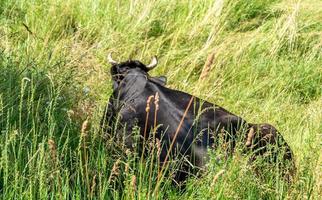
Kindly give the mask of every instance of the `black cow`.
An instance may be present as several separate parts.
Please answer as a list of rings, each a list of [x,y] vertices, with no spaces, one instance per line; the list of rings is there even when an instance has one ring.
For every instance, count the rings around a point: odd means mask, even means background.
[[[145,65],[139,61],[134,60],[118,63],[111,58],[111,54],[109,54],[108,60],[112,64],[111,73],[113,84],[113,93],[106,108],[104,116],[101,123],[105,133],[111,133],[112,129],[116,130],[119,137],[123,139],[127,148],[132,148],[133,142],[132,132],[134,127],[139,127],[143,140],[147,140],[151,131],[162,144],[161,152],[159,158],[162,164],[166,163],[172,157],[180,157],[185,156],[189,164],[183,165],[174,178],[176,182],[181,182],[185,180],[189,171],[195,167],[200,167],[204,166],[207,160],[207,147],[217,148],[218,138],[222,138],[228,145],[227,149],[230,153],[234,148],[238,137],[243,139],[247,148],[255,151],[255,155],[262,155],[268,152],[267,145],[278,143],[277,147],[281,146],[285,147],[284,160],[292,160],[292,153],[289,147],[275,128],[268,124],[254,124],[248,123],[242,118],[228,111],[221,107],[200,99],[187,93],[171,89],[165,87],[166,81],[166,77],[152,77],[147,73],[157,65],[157,60],[154,56],[150,65]],[[111,122],[118,122],[118,126],[112,127]]]

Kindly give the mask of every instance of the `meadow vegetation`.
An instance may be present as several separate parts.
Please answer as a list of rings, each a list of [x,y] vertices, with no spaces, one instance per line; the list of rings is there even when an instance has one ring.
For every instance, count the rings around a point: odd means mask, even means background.
[[[321,0],[196,0],[192,1],[148,0],[16,0],[0,0],[0,197],[4,199],[198,199],[321,199],[322,191],[322,5]],[[277,127],[294,152],[297,171],[294,180],[291,184],[284,181],[279,171],[273,167],[258,173],[254,172],[242,150],[237,150],[234,155],[226,160],[217,160],[218,155],[224,154],[220,149],[214,150],[207,168],[199,178],[190,178],[184,192],[172,186],[170,177],[157,181],[156,145],[151,146],[153,154],[142,161],[136,154],[116,145],[112,140],[105,141],[99,126],[105,105],[112,91],[110,74],[106,56],[108,52],[114,52],[113,56],[121,61],[132,58],[148,63],[153,55],[159,56],[159,65],[151,74],[168,76],[168,87],[187,92],[224,107],[251,122],[268,122]]]

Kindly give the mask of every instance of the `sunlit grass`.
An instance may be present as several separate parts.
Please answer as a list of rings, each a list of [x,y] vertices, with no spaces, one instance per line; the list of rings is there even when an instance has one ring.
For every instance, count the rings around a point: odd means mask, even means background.
[[[322,56],[322,5],[320,0],[304,0],[297,2],[289,0],[187,1],[152,0],[142,1],[131,0],[123,1],[76,0],[18,1],[2,0],[0,6],[0,196],[5,199],[146,199],[182,198],[191,199],[320,199],[322,190],[321,168],[322,106]],[[159,66],[153,71],[152,75],[164,75],[168,77],[168,87],[185,91],[222,106],[253,123],[268,122],[277,127],[294,152],[298,170],[293,185],[286,184],[276,170],[270,168],[260,177],[255,174],[241,148],[226,162],[215,159],[223,153],[220,149],[214,150],[207,168],[200,177],[189,180],[185,192],[179,191],[172,186],[170,178],[163,179],[161,184],[156,183],[158,163],[154,153],[142,163],[139,156],[116,144],[113,139],[106,140],[100,132],[99,124],[104,107],[111,92],[111,84],[106,56],[108,52],[114,52],[115,58],[121,61],[131,58],[147,62],[156,54],[159,58]],[[212,57],[212,62],[205,62]]]

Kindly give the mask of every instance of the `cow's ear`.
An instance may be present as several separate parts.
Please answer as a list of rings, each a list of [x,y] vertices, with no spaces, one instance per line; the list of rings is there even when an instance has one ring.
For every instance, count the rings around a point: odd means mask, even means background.
[[[157,77],[151,77],[150,79],[155,82],[163,86],[165,86],[167,83],[167,78],[164,76],[159,76]]]
[[[159,76],[158,78],[163,84],[164,85],[168,84],[167,83],[167,78],[164,76]]]

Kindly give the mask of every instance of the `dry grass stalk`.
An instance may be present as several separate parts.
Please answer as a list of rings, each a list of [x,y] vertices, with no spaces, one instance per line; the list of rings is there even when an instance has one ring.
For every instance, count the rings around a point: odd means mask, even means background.
[[[113,180],[113,178],[118,176],[119,174],[119,169],[120,159],[118,159],[113,165],[110,176],[109,175],[108,183],[111,183]]]
[[[211,67],[214,61],[215,55],[215,53],[212,53],[208,55],[207,59],[203,68],[201,74],[199,78],[199,81],[204,80],[207,76],[209,73],[211,69]]]
[[[160,185],[160,180],[163,175],[163,171],[166,167],[165,165],[169,163],[167,161],[169,157],[174,145],[180,129],[181,129],[181,127],[191,105],[194,99],[193,95],[190,100],[182,117],[174,135],[172,139],[172,141],[170,145],[167,153],[160,170],[157,177],[157,184],[154,191],[157,197],[157,191],[159,183]]]
[[[185,111],[183,116],[182,117],[178,127],[177,128],[171,143],[169,149],[165,158],[164,163],[166,163],[174,144],[178,135],[179,131],[180,130],[184,120],[188,112],[189,108],[190,108],[193,101],[194,97],[192,96]]]
[[[89,123],[88,119],[87,119],[82,123],[81,130],[81,135],[80,140],[79,151],[81,154],[84,165],[84,171],[86,179],[86,183],[88,191],[90,191],[90,183],[88,173],[88,156],[86,150],[86,139],[88,135],[88,131],[90,126]]]
[[[210,186],[210,193],[212,193],[215,185],[220,176],[222,176],[225,171],[224,169],[223,169],[219,171],[214,177],[212,182]]]
[[[154,95],[152,95],[148,97],[146,105],[146,115],[145,124],[143,138],[143,148],[145,148],[145,141],[147,134],[148,126],[149,116],[150,108],[150,104],[152,100],[154,97]],[[143,159],[144,151],[143,149],[141,156],[141,162],[143,162]]]
[[[211,184],[211,188],[214,187],[214,186],[218,179],[225,171],[223,168],[222,170],[221,170],[215,175]]]

